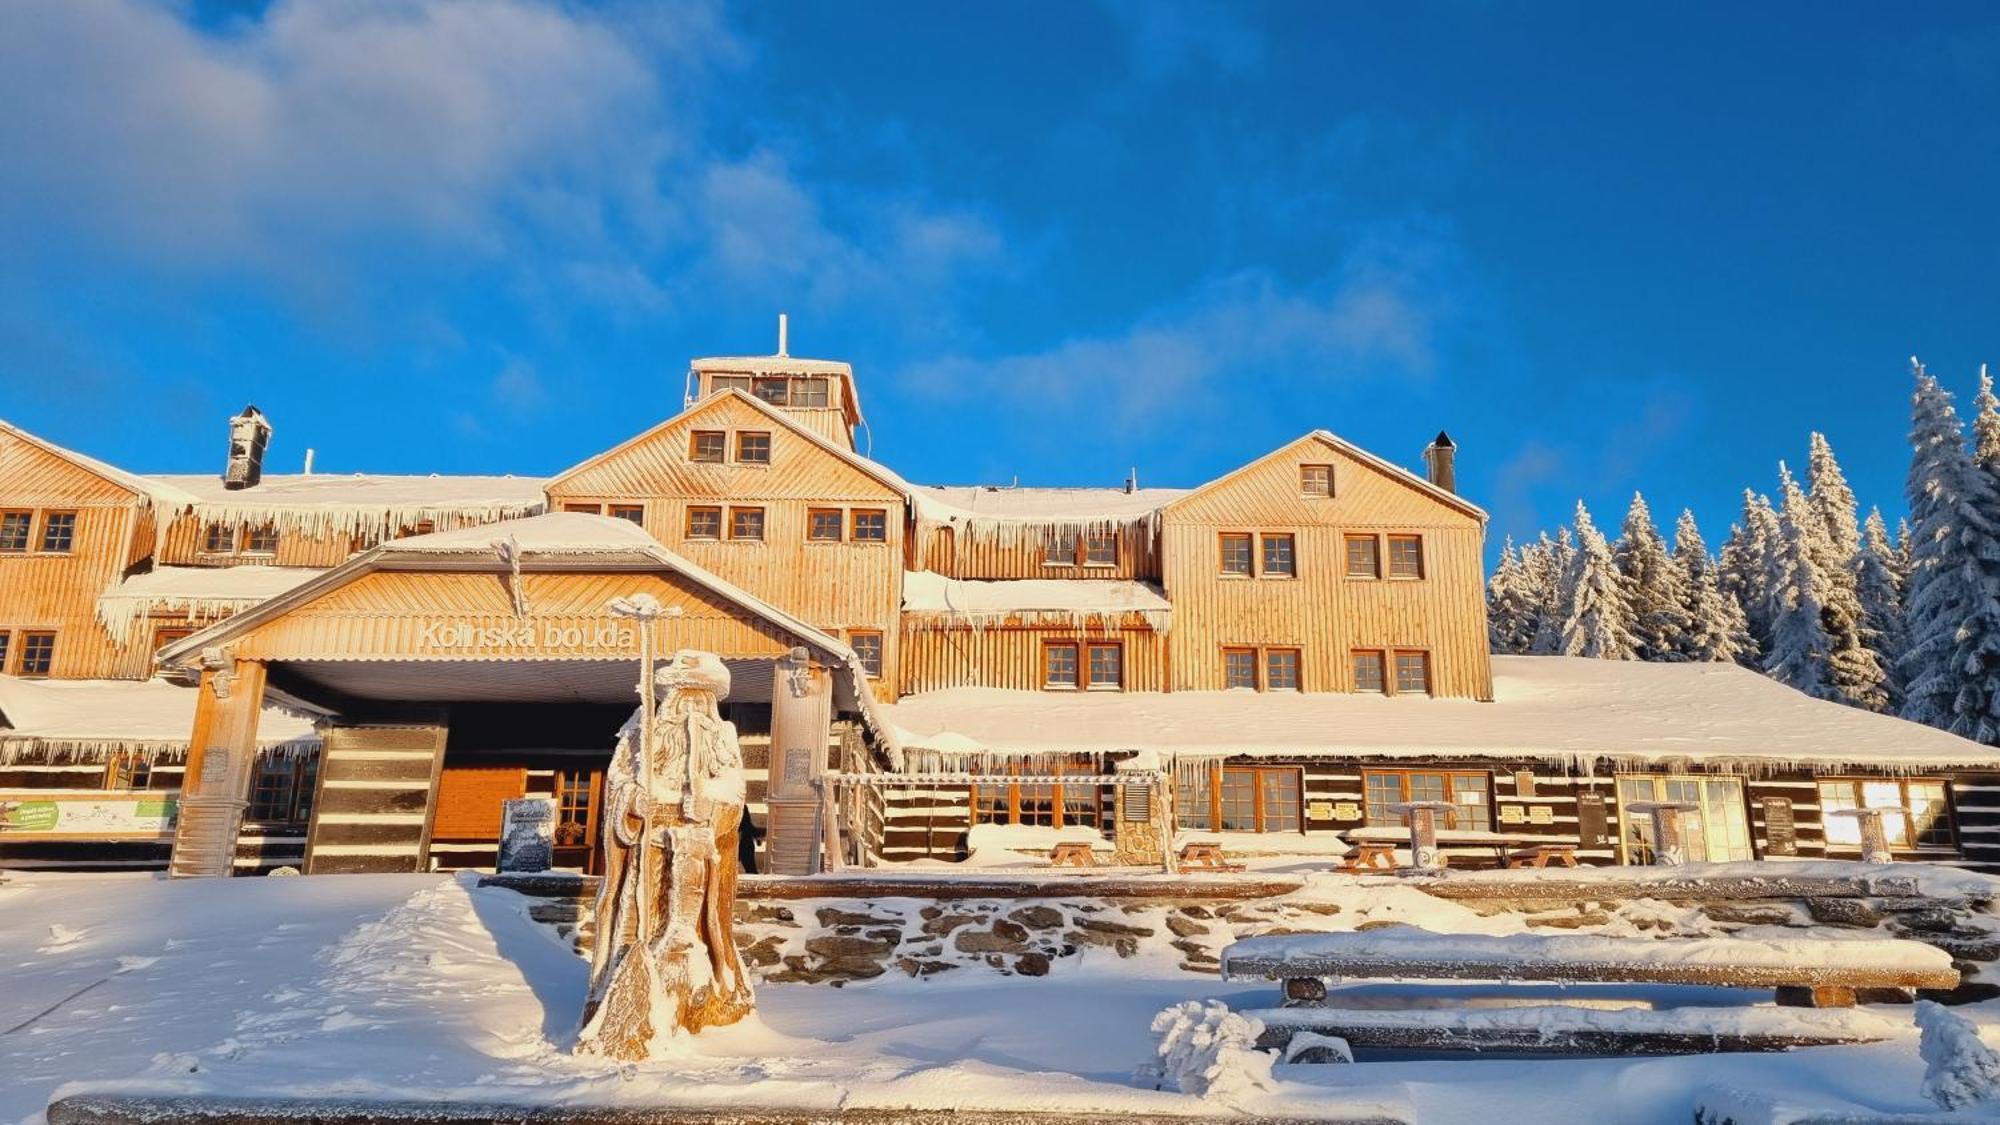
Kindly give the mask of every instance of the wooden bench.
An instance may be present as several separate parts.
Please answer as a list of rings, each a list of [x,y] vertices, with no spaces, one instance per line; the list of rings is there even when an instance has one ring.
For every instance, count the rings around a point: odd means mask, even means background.
[[[1244,1011],[1264,1024],[1257,1047],[1282,1049],[1303,1031],[1340,1038],[1353,1047],[1401,1050],[1477,1049],[1484,1051],[1615,1055],[1777,1051],[1803,1047],[1879,1042],[1906,1034],[1908,1024],[1861,1009],[1812,1009],[1763,1007],[1589,1008],[1553,1003],[1498,1008],[1346,1009],[1317,1006]]]
[[[1091,867],[1096,865],[1092,845],[1084,842],[1059,842],[1054,845],[1049,856],[1049,866]]]
[[[1947,989],[1958,986],[1960,975],[1943,949],[1901,938],[1839,940],[1800,938],[1767,941],[1733,938],[1663,939],[1527,934],[1500,936],[1434,933],[1410,927],[1388,927],[1364,932],[1264,936],[1240,940],[1223,951],[1221,968],[1224,979],[1268,979],[1282,982],[1287,1004],[1323,1001],[1329,979],[1442,979],[1570,983],[1637,982],[1776,989],[1779,1004],[1815,1007],[1852,1007],[1858,990],[1880,990]]]
[[[1548,844],[1534,846],[1513,852],[1508,855],[1506,866],[1513,869],[1546,868],[1552,860],[1568,868],[1578,868],[1575,845]]]
[[[1343,872],[1354,873],[1376,870],[1385,871],[1395,870],[1397,864],[1394,847],[1388,844],[1356,841],[1353,845],[1354,849],[1336,869]]]
[[[1195,870],[1232,872],[1245,870],[1242,864],[1228,862],[1220,844],[1203,842],[1188,842],[1178,851],[1178,866],[1184,870]]]

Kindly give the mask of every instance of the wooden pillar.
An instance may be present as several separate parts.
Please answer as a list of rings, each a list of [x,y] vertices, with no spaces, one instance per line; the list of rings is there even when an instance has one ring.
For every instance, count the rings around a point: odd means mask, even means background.
[[[177,824],[169,870],[174,877],[229,876],[233,871],[237,837],[247,807],[256,762],[258,730],[267,672],[263,663],[225,658],[210,663],[202,672],[189,754],[178,806]]]
[[[772,680],[771,745],[767,788],[764,867],[769,874],[810,875],[821,870],[821,851],[826,826],[821,823],[824,807],[819,782],[827,769],[827,751],[831,729],[833,682],[830,669],[813,661],[807,651],[799,647],[775,663]]]

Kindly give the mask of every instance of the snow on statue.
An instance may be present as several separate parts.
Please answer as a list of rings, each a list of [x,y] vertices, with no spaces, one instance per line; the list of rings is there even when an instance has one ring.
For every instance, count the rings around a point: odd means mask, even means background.
[[[640,1060],[675,1033],[736,1022],[753,1009],[752,985],[739,959],[732,933],[739,832],[745,801],[742,759],[734,725],[720,719],[716,705],[729,691],[730,672],[714,654],[683,650],[657,671],[654,682],[667,693],[647,723],[639,721],[645,707],[624,728],[608,771],[602,850],[605,872],[596,903],[596,933],[590,988],[576,1050],[623,1060]]]

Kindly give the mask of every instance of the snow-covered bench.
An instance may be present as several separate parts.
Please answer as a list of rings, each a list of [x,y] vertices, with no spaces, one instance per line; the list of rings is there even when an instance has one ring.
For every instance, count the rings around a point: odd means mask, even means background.
[[[1791,1048],[1876,1042],[1907,1033],[1909,1024],[1862,1009],[1821,1010],[1771,1007],[1587,1008],[1557,1003],[1494,1008],[1346,1009],[1312,1006],[1243,1011],[1239,1014],[1261,1020],[1264,1029],[1256,1044],[1261,1048],[1285,1048],[1295,1036],[1306,1032],[1339,1038],[1352,1047],[1415,1050],[1465,1049],[1584,1054],[1682,1054],[1787,1050]]]
[[[1259,936],[1238,941],[1223,951],[1221,965],[1224,979],[1269,979],[1283,982],[1287,1003],[1314,1003],[1324,998],[1326,981],[1347,978],[1527,981],[1567,983],[1638,982],[1777,989],[1780,1004],[1817,1007],[1851,1007],[1858,989],[1906,990],[1956,988],[1960,976],[1945,951],[1916,941],[1892,939],[1832,939],[1803,937],[1663,939],[1524,934],[1500,936],[1434,933],[1409,927],[1388,927],[1362,932]]]

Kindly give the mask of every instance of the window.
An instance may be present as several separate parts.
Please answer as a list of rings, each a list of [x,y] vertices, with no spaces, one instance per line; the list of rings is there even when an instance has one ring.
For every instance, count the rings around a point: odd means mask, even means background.
[[[1422,770],[1364,770],[1365,822],[1370,827],[1398,827],[1405,824],[1405,814],[1394,811],[1393,806],[1407,802],[1426,801],[1448,802],[1455,806],[1441,827],[1465,831],[1491,831],[1492,823],[1489,796],[1489,776],[1486,772]]]
[[[1260,536],[1261,556],[1261,574],[1266,577],[1296,577],[1295,540],[1293,534],[1265,534]]]
[[[1018,775],[1021,771],[1016,765],[990,782],[980,782],[971,787],[974,823],[1023,824],[1051,827],[1082,826],[1100,828],[1106,823],[1113,800],[1108,786],[1086,783],[1021,783],[1007,780],[1007,774]],[[1058,778],[1066,775],[1095,776],[1095,765],[1089,758],[1079,758],[1049,762],[1048,774]]]
[[[884,643],[883,634],[877,631],[849,631],[850,646],[854,651],[868,677],[877,680],[882,676]]]
[[[25,552],[28,547],[33,517],[33,511],[0,511],[0,552],[13,553]]]
[[[689,507],[686,513],[686,538],[713,540],[721,538],[721,509],[717,507]]]
[[[299,823],[309,820],[317,769],[317,758],[304,756],[267,755],[260,762],[247,816],[251,821]]]
[[[1863,808],[1909,810],[1885,813],[1882,817],[1884,832],[1892,848],[1953,848],[1956,840],[1944,783],[1940,781],[1870,778],[1866,779],[1823,779],[1818,783],[1825,836],[1828,847],[1860,848],[1860,823],[1852,817],[1827,815],[1836,811]]]
[[[808,514],[808,541],[825,542],[840,542],[843,536],[844,516],[840,509],[809,509]]]
[[[790,390],[790,406],[797,407],[826,408],[829,404],[828,381],[825,377],[801,377],[792,380]]]
[[[1428,667],[1428,654],[1420,651],[1398,651],[1395,655],[1396,677],[1396,690],[1398,694],[1409,693],[1428,693],[1431,688]]]
[[[276,554],[279,538],[275,524],[262,524],[247,529],[243,550],[249,553]]]
[[[1389,573],[1391,578],[1406,579],[1419,579],[1423,577],[1422,537],[1411,535],[1392,535],[1388,537],[1389,555]]]
[[[739,463],[768,465],[771,460],[771,436],[769,432],[757,431],[745,431],[737,433],[737,459]]]
[[[1232,690],[1258,690],[1257,650],[1249,648],[1228,648],[1223,651],[1225,679],[1225,688]]]
[[[231,525],[219,523],[212,523],[205,526],[203,540],[203,551],[207,553],[231,553],[235,548],[236,529]]]
[[[858,542],[886,542],[887,534],[887,512],[880,509],[855,509],[852,514],[852,540]]]
[[[644,526],[644,506],[639,504],[610,504],[606,513],[613,518],[626,520],[632,523]]]
[[[1079,654],[1077,644],[1069,642],[1046,643],[1043,650],[1044,684],[1046,688],[1073,689],[1079,686]]]
[[[22,637],[20,663],[18,674],[22,676],[48,676],[52,668],[56,637],[55,632],[23,632]]]
[[[69,553],[73,550],[77,514],[71,510],[45,513],[39,550],[49,553]]]
[[[1300,691],[1299,673],[1300,667],[1300,652],[1296,649],[1268,649],[1265,654],[1265,686],[1268,691]]]
[[[1184,771],[1177,777],[1176,818],[1180,827],[1208,831],[1293,832],[1302,831],[1302,771],[1293,767],[1215,766],[1202,770]]]
[[[156,653],[168,645],[192,635],[195,630],[191,627],[181,626],[164,626],[156,629],[153,634],[152,651]],[[0,666],[4,666],[4,660],[0,660]]]
[[[107,790],[142,790],[150,787],[151,771],[151,759],[128,751],[113,754],[107,763],[104,785]]]
[[[1118,644],[1093,644],[1088,645],[1088,687],[1094,690],[1122,690],[1122,646]]]
[[[8,672],[8,659],[10,646],[11,634],[5,631],[0,631],[0,673]]]
[[[1116,566],[1118,562],[1118,537],[1114,530],[1107,528],[1091,530],[1084,538],[1085,564],[1092,566]]]
[[[730,511],[729,537],[731,540],[760,541],[764,538],[764,508],[754,508],[732,507]]]
[[[1252,557],[1251,536],[1246,533],[1220,533],[1220,565],[1222,574],[1249,577],[1252,572]]]
[[[563,847],[588,846],[596,824],[595,798],[597,775],[589,768],[568,768],[557,771],[555,780],[558,809],[557,821],[554,829],[555,843]]]
[[[1632,774],[1617,777],[1624,863],[1642,865],[1654,862],[1653,815],[1628,809],[1631,803],[1668,801],[1696,806],[1681,815],[1681,836],[1687,859],[1692,862],[1740,861],[1754,859],[1741,778],[1725,776],[1654,775]]]
[[[726,433],[719,431],[693,431],[691,435],[690,458],[694,462],[719,463],[725,461]]]
[[[568,502],[563,505],[562,511],[569,513],[589,514],[596,515],[602,514],[602,505],[595,503]]]
[[[733,390],[738,390],[747,394],[750,390],[750,380],[748,376],[738,375],[710,375],[709,380],[710,394]]]
[[[759,377],[753,380],[753,392],[757,398],[776,406],[784,406],[788,404],[790,379],[781,377]]]
[[[1345,538],[1345,573],[1348,578],[1380,578],[1380,567],[1378,541],[1374,536],[1362,535],[1350,535]]]
[[[1354,689],[1358,692],[1386,693],[1384,654],[1378,650],[1356,650],[1351,655]]]
[[[1078,545],[1078,533],[1073,529],[1055,529],[1048,532],[1045,542],[1043,565],[1048,566],[1067,566],[1075,564]]]
[[[1300,487],[1302,495],[1309,497],[1331,497],[1333,493],[1333,470],[1331,465],[1323,464],[1309,464],[1300,466]]]

